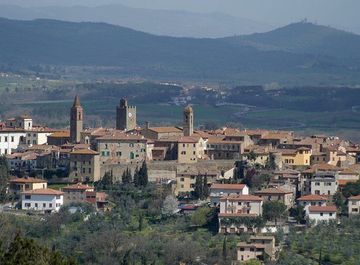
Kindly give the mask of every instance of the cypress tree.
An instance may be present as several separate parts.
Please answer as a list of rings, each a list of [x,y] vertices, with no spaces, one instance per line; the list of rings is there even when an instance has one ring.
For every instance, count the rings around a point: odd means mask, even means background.
[[[139,186],[143,187],[147,186],[148,182],[148,171],[146,161],[144,161],[139,171]]]
[[[139,170],[137,166],[134,172],[134,176],[133,180],[135,187],[139,187],[140,185],[140,179]]]
[[[194,193],[194,197],[197,199],[202,199],[203,197],[203,187],[202,178],[200,174],[198,175],[197,176],[195,182]]]

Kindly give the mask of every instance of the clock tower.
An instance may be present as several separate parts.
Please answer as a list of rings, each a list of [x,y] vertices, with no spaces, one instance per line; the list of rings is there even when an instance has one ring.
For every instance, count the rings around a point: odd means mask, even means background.
[[[127,100],[123,98],[123,99],[120,100],[120,104],[121,105],[117,106],[116,113],[116,129],[119,130],[123,130],[127,131],[132,130],[136,128],[136,106],[128,106],[128,104]]]

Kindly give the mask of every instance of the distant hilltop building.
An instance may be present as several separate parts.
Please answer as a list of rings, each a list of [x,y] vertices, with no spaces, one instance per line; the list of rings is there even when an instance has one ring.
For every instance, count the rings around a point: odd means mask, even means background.
[[[80,101],[79,96],[75,96],[74,102],[70,112],[70,139],[72,143],[80,143],[81,137],[81,132],[83,129],[83,109],[80,103]]]
[[[136,127],[136,106],[129,106],[127,100],[123,98],[123,99],[120,100],[120,105],[117,107],[116,112],[116,129],[119,130],[123,130],[127,131],[134,130]]]

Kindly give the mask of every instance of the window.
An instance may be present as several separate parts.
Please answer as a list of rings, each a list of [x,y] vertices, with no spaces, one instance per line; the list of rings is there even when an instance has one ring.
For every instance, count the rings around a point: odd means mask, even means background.
[[[91,168],[89,168],[88,171],[89,174],[91,174]]]
[[[39,207],[38,206],[38,203],[35,203],[35,208]]]
[[[46,208],[46,203],[43,203],[43,208]]]
[[[85,168],[82,168],[82,173],[85,173]]]
[[[31,198],[31,195],[25,195],[25,199],[28,200],[32,199]]]
[[[49,208],[52,208],[52,203],[49,203]]]
[[[25,207],[29,208],[31,205],[30,203],[25,203]]]
[[[5,138],[5,142],[9,141],[8,140],[8,137],[7,136],[3,137]]]
[[[245,251],[245,249],[244,248],[240,248],[240,251]]]
[[[122,154],[122,152],[116,152],[116,156],[120,157]]]
[[[330,213],[329,212],[329,216],[332,216],[334,214]]]
[[[57,200],[61,198],[58,194],[56,197]]]
[[[323,213],[320,213],[320,216],[323,216]]]
[[[196,155],[196,153],[197,152],[193,151],[193,155]]]
[[[11,142],[14,142],[14,136],[11,136]]]
[[[180,178],[180,181],[183,182],[184,182],[184,178]]]
[[[315,186],[320,186],[320,183],[319,182],[315,182]]]

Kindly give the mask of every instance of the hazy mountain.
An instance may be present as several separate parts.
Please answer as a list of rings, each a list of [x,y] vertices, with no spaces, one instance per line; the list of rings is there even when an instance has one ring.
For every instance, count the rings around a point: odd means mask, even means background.
[[[310,74],[312,79],[317,73],[333,75],[345,74],[353,76],[358,76],[360,64],[356,52],[352,58],[347,58],[347,54],[343,52],[343,34],[349,34],[333,30],[323,36],[333,39],[332,50],[325,57],[317,52],[321,40],[310,42],[308,33],[301,34],[302,30],[295,30],[303,25],[292,24],[288,27],[262,35],[252,35],[241,38],[237,37],[221,39],[202,39],[156,36],[122,27],[101,23],[77,23],[48,20],[20,21],[0,19],[0,64],[9,66],[50,65],[101,66],[117,66],[122,74],[161,78],[171,77],[189,79],[211,79],[232,80],[248,74],[253,81],[265,77],[270,80],[286,79],[288,75]],[[350,35],[346,48],[358,45],[358,36]],[[304,28],[323,29],[317,26],[310,24]],[[304,44],[290,49],[295,41]],[[276,41],[278,33],[282,38]]]
[[[194,13],[185,11],[167,10],[157,10],[129,7],[122,5],[105,5],[96,7],[78,6],[59,6],[37,7],[22,7],[14,5],[0,5],[0,17],[12,19],[28,20],[42,18],[78,22],[102,22],[127,27],[149,33],[160,35],[183,37],[220,37],[260,32],[264,32],[273,28],[269,25],[247,19],[235,17],[220,13]]]
[[[224,38],[231,43],[251,46],[263,50],[278,50],[301,53],[330,56],[338,58],[360,58],[360,35],[357,35],[325,26],[317,25],[310,23],[303,22],[301,23],[294,23],[278,29],[265,33],[254,34],[247,36],[243,36]]]

